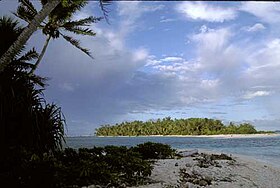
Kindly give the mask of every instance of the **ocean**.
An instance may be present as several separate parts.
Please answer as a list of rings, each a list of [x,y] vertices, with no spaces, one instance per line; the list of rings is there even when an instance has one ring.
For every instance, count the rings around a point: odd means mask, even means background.
[[[131,147],[141,143],[148,142],[148,141],[162,143],[171,145],[175,149],[199,149],[208,150],[216,152],[223,152],[229,154],[233,154],[244,155],[255,159],[264,162],[269,163],[273,166],[280,167],[280,136],[254,137],[256,138],[220,138],[198,137],[98,137],[90,136],[88,137],[70,137],[66,138],[66,147],[71,147],[75,148],[84,147],[90,148],[96,146],[104,146],[108,145],[123,146]]]

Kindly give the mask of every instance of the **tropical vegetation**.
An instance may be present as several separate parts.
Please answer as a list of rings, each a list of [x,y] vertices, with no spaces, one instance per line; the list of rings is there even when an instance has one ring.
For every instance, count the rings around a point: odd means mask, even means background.
[[[8,64],[9,65],[14,57],[22,48],[27,42],[28,40],[32,35],[40,26],[40,24],[44,21],[46,17],[50,15],[55,8],[60,5],[65,8],[70,7],[79,3],[80,3],[80,0],[42,0],[43,7],[42,8],[39,12],[35,14],[31,12],[31,15],[33,15],[33,19],[29,19],[27,28],[26,26],[17,38],[0,57],[0,72],[4,71],[4,70]],[[99,0],[100,6],[107,21],[107,16],[108,10],[106,9],[106,5],[110,4],[110,0]],[[29,0],[19,0],[20,3],[26,4],[30,7],[30,2],[27,1]],[[77,41],[75,40],[76,41],[72,41],[73,45],[77,45]],[[71,38],[68,38],[69,42],[71,41]],[[33,10],[31,11],[35,11],[36,10],[31,7]]]
[[[9,185],[9,187],[32,187],[53,188],[80,187],[92,185],[97,185],[100,187],[124,187],[143,184],[147,183],[152,172],[154,160],[147,160],[150,159],[160,159],[170,158],[175,155],[175,150],[171,149],[168,145],[157,143],[145,143],[129,148],[122,146],[111,146],[88,148],[80,148],[77,150],[70,148],[55,152],[51,155],[46,153],[39,155],[24,149],[14,151],[14,152],[7,161],[12,162],[17,162],[17,165],[13,165],[9,172],[5,172],[1,171],[0,176],[0,183],[3,185]],[[152,144],[154,147],[150,147]]]
[[[169,117],[166,118],[146,121],[147,122],[140,121],[124,122],[110,126],[111,125],[105,125],[100,127],[96,129],[95,136],[131,136],[154,135],[205,135],[228,134],[253,134],[260,133],[249,123],[243,123],[238,125],[233,123],[232,122],[228,125],[223,124],[221,120],[204,118],[175,119],[172,119]],[[262,134],[265,131],[261,131]]]
[[[22,48],[26,43],[31,36],[37,29],[40,25],[40,24],[51,12],[59,3],[63,3],[64,6],[67,6],[68,2],[67,1],[69,0],[53,0],[51,1],[47,1],[47,3],[40,11],[32,20],[27,27],[25,27],[17,38],[8,48],[1,56],[0,61],[0,72],[4,71],[4,70],[12,61],[12,60],[16,55]],[[19,0],[19,2],[25,1],[23,0]]]
[[[54,9],[48,16],[48,20],[41,23],[39,29],[42,29],[42,33],[47,36],[46,37],[45,43],[40,54],[31,71],[32,74],[39,65],[45,53],[51,38],[52,39],[57,39],[60,37],[62,37],[68,42],[92,58],[92,57],[88,49],[81,47],[79,40],[75,39],[71,36],[62,32],[64,31],[78,35],[96,36],[95,33],[89,28],[90,24],[100,21],[103,17],[95,17],[91,16],[77,20],[73,20],[73,16],[85,6],[87,5],[88,1],[86,0],[76,0],[75,3],[70,4],[67,6],[63,6],[62,3],[58,4]],[[32,3],[28,0],[23,0],[20,4],[16,11],[15,15],[28,23],[30,23],[38,13],[38,12]],[[41,3],[43,6],[48,2],[45,0],[41,0]]]
[[[60,108],[53,104],[47,104],[43,97],[43,92],[45,84],[45,79],[39,76],[28,74],[33,65],[31,62],[39,56],[33,48],[22,55],[26,47],[24,46],[13,59],[11,64],[6,67],[5,71],[0,73],[0,106],[1,148],[5,151],[22,147],[28,148],[33,151],[41,153],[48,152],[53,152],[61,147],[63,139],[65,122],[62,114]],[[7,17],[0,17],[0,33],[1,41],[5,41],[1,45],[0,54],[1,56],[16,39],[22,31],[24,29],[19,26],[17,21]]]

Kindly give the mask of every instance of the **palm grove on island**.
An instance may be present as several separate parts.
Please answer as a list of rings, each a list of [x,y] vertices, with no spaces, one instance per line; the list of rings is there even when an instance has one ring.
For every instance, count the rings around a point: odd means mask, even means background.
[[[97,17],[93,16],[86,17],[76,20],[74,16],[88,4],[88,0],[40,0],[38,6],[34,6],[31,0],[19,0],[17,9],[12,15],[0,16],[0,145],[2,151],[0,157],[0,185],[4,187],[27,188],[39,187],[44,188],[63,188],[92,186],[97,187],[124,187],[135,186],[152,183],[150,178],[156,159],[177,159],[184,157],[167,144],[147,142],[130,147],[109,145],[104,147],[80,148],[71,148],[66,145],[66,120],[60,107],[56,104],[46,100],[44,94],[48,79],[36,74],[37,69],[43,61],[51,40],[62,38],[79,50],[90,57],[94,57],[87,48],[82,47],[79,41],[72,36],[79,35],[94,37],[96,33],[91,29],[93,24],[107,19],[108,11],[106,7],[113,2],[106,0],[100,0],[99,5],[103,15]],[[101,127],[96,130],[96,136],[130,136],[153,135],[203,135],[226,134],[250,134],[261,133],[248,123],[224,125],[220,120],[202,118],[174,119],[167,118],[144,122],[140,121],[125,122],[111,126],[107,125]],[[42,49],[39,53],[26,43],[35,31],[40,31],[45,38],[44,44],[40,44]],[[212,160],[233,160],[230,156],[223,155],[203,156],[208,163],[218,164]],[[191,176],[182,169],[180,173],[182,178],[181,183],[185,182]],[[210,185],[212,180],[198,179],[197,184],[206,183]],[[200,166],[205,166],[203,159],[194,159],[199,161]],[[26,23],[25,27],[19,23]],[[35,9],[40,5],[40,10]]]
[[[152,121],[145,122],[141,121],[125,122],[111,126],[109,125],[105,125],[97,129],[95,134],[98,136],[138,136],[161,135],[206,135],[229,134],[249,134],[264,133],[264,131],[257,131],[254,126],[248,123],[243,123],[239,125],[235,125],[234,123],[230,122],[230,124],[226,126],[219,120],[204,118],[175,119],[174,120],[169,117]]]

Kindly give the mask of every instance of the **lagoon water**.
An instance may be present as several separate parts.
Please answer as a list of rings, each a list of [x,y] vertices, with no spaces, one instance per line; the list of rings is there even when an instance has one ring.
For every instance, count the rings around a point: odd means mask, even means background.
[[[200,149],[234,154],[243,155],[253,158],[257,160],[269,163],[275,166],[280,167],[280,136],[254,137],[256,138],[219,138],[197,137],[96,137],[91,136],[87,137],[70,137],[66,138],[66,146],[75,148],[84,147],[104,146],[108,145],[125,146],[134,146],[138,144],[150,141],[155,142],[163,143],[171,145],[174,149]]]

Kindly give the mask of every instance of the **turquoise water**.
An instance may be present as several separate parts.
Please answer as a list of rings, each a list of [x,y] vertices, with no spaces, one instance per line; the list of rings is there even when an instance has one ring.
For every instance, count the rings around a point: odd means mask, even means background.
[[[107,145],[126,146],[132,146],[149,141],[163,143],[171,145],[174,149],[202,149],[220,152],[243,155],[265,162],[272,164],[274,166],[280,167],[280,136],[274,136],[270,137],[245,138],[208,138],[172,137],[70,137],[66,139],[66,146],[75,148],[84,147],[103,146]]]

